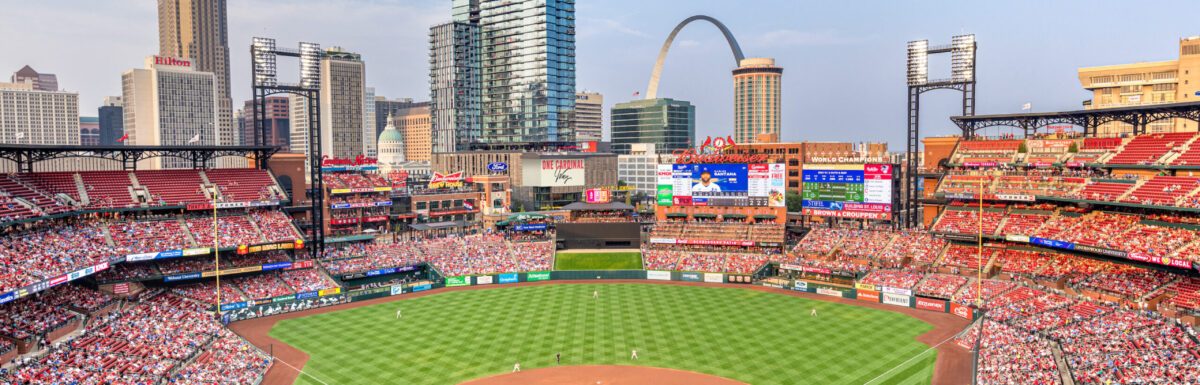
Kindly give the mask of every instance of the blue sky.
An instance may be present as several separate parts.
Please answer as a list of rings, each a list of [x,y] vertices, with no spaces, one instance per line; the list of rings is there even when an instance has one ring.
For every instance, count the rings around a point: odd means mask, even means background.
[[[978,41],[978,113],[1016,113],[1028,101],[1036,111],[1078,109],[1089,96],[1078,84],[1077,67],[1176,59],[1178,37],[1200,34],[1200,3],[1193,1],[1001,1],[981,2],[953,1],[680,1],[577,0],[577,88],[604,93],[606,109],[644,91],[658,50],[673,26],[690,15],[703,14],[718,18],[733,31],[747,57],[773,57],[785,70],[783,80],[783,139],[789,140],[836,141],[889,141],[894,151],[903,147],[905,124],[905,42],[927,38],[931,44],[948,43],[952,34],[975,33]],[[388,98],[427,99],[427,27],[449,19],[449,0],[270,1],[266,0],[228,0],[234,108],[249,97],[248,45],[252,36],[271,36],[287,47],[302,39],[361,53],[368,65],[368,84]],[[0,23],[0,72],[6,75],[28,63],[40,71],[58,74],[61,88],[80,92],[81,115],[93,115],[105,95],[120,95],[120,73],[140,66],[144,57],[157,53],[156,2],[140,0],[42,1],[0,0],[0,9],[17,16]],[[697,136],[732,134],[732,56],[719,31],[710,25],[695,22],[681,32],[667,59],[658,96],[687,100],[697,106]],[[922,136],[951,134],[956,130],[946,117],[960,114],[960,95],[949,91],[937,91],[922,97]],[[931,78],[948,71],[948,64],[931,61]]]

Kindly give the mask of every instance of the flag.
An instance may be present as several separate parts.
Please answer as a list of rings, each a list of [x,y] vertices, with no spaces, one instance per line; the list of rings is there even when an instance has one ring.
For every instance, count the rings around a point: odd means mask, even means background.
[[[200,141],[200,134],[197,134],[190,139],[189,138],[188,144],[194,143]]]
[[[126,133],[119,139],[115,142],[122,142],[129,138],[127,133]]]
[[[20,131],[18,131],[17,133],[16,131],[15,137],[16,139],[20,139],[24,137],[24,133]]]
[[[1031,110],[1031,103],[1027,103],[1023,104],[1021,109],[1024,110]]]
[[[640,92],[635,92],[631,95],[635,97],[640,95]]]

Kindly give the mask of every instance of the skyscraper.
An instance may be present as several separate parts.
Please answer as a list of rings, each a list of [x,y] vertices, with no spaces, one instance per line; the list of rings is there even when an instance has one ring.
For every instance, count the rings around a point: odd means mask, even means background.
[[[405,143],[405,156],[407,161],[430,162],[433,149],[432,131],[431,126],[430,102],[416,103],[413,107],[401,111],[392,117],[391,123],[402,136]]]
[[[73,92],[36,90],[32,81],[18,83],[0,83],[0,143],[11,144],[56,145],[78,145],[80,137],[79,128],[78,94]]]
[[[660,153],[671,154],[674,150],[685,149],[695,138],[695,107],[686,101],[663,98],[656,98],[616,104],[611,111],[611,130],[612,152],[619,154],[630,154],[632,144],[639,143],[655,144],[654,148]]]
[[[323,53],[319,65],[320,87],[320,111],[321,143],[320,155],[341,158],[352,158],[364,154],[364,140],[375,140],[375,136],[364,138],[365,106],[365,65],[359,54],[347,52],[339,47],[330,47]],[[290,96],[291,153],[307,153],[310,149],[308,138],[308,111],[306,98],[294,95]]]
[[[735,103],[734,138],[736,143],[778,142],[780,133],[781,79],[783,69],[776,66],[773,58],[748,58],[741,60],[738,68],[732,69],[735,89]]]
[[[264,144],[268,146],[280,146],[282,152],[289,152],[290,129],[289,116],[289,99],[285,96],[271,96],[264,99],[263,107],[265,115],[264,128]],[[244,101],[243,113],[249,115],[243,117],[244,123],[242,130],[243,138],[241,142],[245,145],[256,145],[255,135],[257,135],[254,125],[254,112],[253,100]]]
[[[219,139],[213,144],[228,145],[238,144],[240,140],[234,122],[230,92],[229,48],[228,43],[226,0],[158,0],[159,36],[160,51],[158,56],[186,58],[190,59],[196,71],[213,73],[215,80]]]
[[[481,141],[481,126],[480,95],[482,91],[480,82],[479,37],[477,24],[456,21],[435,26],[430,28],[430,96],[432,103],[430,107],[434,152],[468,151],[470,144]]]
[[[123,145],[123,142],[117,142],[124,135],[123,112],[123,102],[121,96],[110,96],[104,98],[102,105],[98,108],[99,124],[100,145],[110,146],[115,145]]]
[[[58,91],[57,77],[53,74],[43,73],[39,73],[27,65],[26,65],[12,75],[11,80],[14,83],[23,83],[30,82],[33,86],[33,90],[40,91]]]
[[[158,146],[217,145],[219,140],[216,80],[214,73],[197,71],[189,59],[154,56],[146,58],[144,69],[131,69],[122,75],[124,127],[128,145]],[[150,168],[184,168],[193,166],[189,161],[171,157],[159,157],[138,162],[139,166]]]
[[[375,89],[372,87],[364,87],[362,134],[363,149],[362,150],[365,157],[377,158],[377,141],[373,139],[378,138],[375,129],[376,112],[375,95]]]
[[[588,141],[598,141],[602,140],[603,125],[602,113],[603,109],[603,95],[598,93],[581,92],[576,94],[575,127],[577,141],[581,142]]]
[[[481,128],[479,142],[497,145],[554,142],[574,142],[573,116],[575,104],[575,32],[573,0],[457,0],[452,2],[453,23],[431,31],[431,46],[444,43],[438,37],[458,35],[460,28],[468,37],[455,36],[453,58],[468,60],[475,54],[480,66],[480,98]],[[470,88],[470,84],[455,83],[456,90]],[[460,22],[472,27],[455,27]],[[431,53],[435,53],[436,47],[431,47]]]

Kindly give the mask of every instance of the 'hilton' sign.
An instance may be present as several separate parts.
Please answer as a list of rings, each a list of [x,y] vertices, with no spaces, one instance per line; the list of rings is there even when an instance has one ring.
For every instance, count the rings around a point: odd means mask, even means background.
[[[178,59],[173,57],[169,57],[155,56],[155,64],[158,65],[184,66],[190,66],[191,62],[190,61]]]

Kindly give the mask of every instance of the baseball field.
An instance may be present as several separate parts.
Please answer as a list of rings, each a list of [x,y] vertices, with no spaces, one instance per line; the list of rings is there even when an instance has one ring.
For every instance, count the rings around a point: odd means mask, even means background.
[[[930,384],[937,352],[913,339],[934,327],[904,314],[747,289],[627,283],[623,284],[574,284],[507,287],[454,291],[280,321],[268,334],[310,355],[296,384],[450,384],[509,372],[518,361],[522,370],[571,365],[637,365],[678,369],[710,374],[753,384]],[[641,359],[631,360],[631,350],[636,349]],[[555,362],[556,353],[562,355],[561,365]]]

